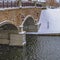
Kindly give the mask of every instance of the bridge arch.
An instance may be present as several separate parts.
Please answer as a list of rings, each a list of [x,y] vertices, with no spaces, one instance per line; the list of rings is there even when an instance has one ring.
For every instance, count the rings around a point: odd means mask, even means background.
[[[4,42],[6,40],[10,40],[10,34],[17,34],[18,33],[18,29],[15,25],[10,22],[6,21],[4,21],[0,23],[0,39],[2,40],[3,38]]]
[[[30,15],[28,15],[24,18],[24,22],[23,20],[22,25],[24,24],[27,19],[28,17],[29,19],[29,17],[33,19],[33,21],[35,21],[34,17]]]
[[[4,31],[5,33],[5,31],[13,33],[12,31],[18,31],[18,29],[15,25],[10,22],[6,21],[4,21],[0,23],[0,32]]]
[[[29,16],[26,16],[23,22],[22,21],[23,31],[30,32],[34,32],[35,30],[35,22],[33,21],[35,21],[33,17],[31,15],[27,15]]]

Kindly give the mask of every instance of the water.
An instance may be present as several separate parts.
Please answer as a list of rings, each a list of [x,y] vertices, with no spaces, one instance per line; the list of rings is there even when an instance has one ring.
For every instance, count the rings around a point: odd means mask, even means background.
[[[36,52],[37,46],[36,42],[37,44],[37,36],[31,35],[26,35],[26,39],[27,37],[26,42],[27,40],[26,48],[27,56],[27,60],[37,60],[37,57],[36,59],[37,55]]]
[[[27,60],[60,60],[60,36],[42,36],[36,35],[38,36],[34,35],[27,35],[27,54],[28,52],[27,57],[28,57]]]
[[[0,60],[24,60],[24,56],[23,47],[14,46],[4,45],[0,45]]]
[[[26,46],[22,47],[15,46],[1,45],[0,46],[0,60],[60,60],[60,36],[46,36],[32,35],[26,35],[26,39],[27,43]]]

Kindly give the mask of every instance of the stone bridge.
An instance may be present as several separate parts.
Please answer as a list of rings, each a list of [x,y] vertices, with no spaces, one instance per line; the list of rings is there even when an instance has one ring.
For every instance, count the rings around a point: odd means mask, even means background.
[[[29,24],[30,23],[31,24],[35,23],[33,24],[36,25],[36,23],[39,19],[40,13],[42,8],[38,8],[32,7],[34,8],[16,8],[6,9],[4,8],[0,10],[0,26],[8,24],[12,24],[13,25],[16,27],[18,28],[16,29],[20,29],[21,26],[24,25],[26,24],[24,23]],[[30,20],[32,21],[27,21]],[[0,29],[1,31],[1,27]],[[30,24],[30,26],[31,26],[31,25]]]
[[[19,45],[17,46],[22,45],[24,45],[26,43],[25,38],[25,32],[23,31],[30,32],[36,32],[38,30],[37,26],[38,28],[37,23],[38,21],[40,16],[41,10],[44,8],[33,7],[29,7],[31,8],[25,7],[26,8],[22,7],[17,7],[13,8],[1,8],[0,11],[0,44],[4,44],[15,45]]]

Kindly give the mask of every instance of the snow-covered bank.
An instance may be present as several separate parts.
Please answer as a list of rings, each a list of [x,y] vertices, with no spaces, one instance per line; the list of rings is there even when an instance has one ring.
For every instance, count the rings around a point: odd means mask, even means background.
[[[39,28],[38,32],[39,34],[50,33],[60,33],[60,9],[48,9],[46,10],[42,10],[41,15],[39,20],[39,24],[41,24],[41,26]]]

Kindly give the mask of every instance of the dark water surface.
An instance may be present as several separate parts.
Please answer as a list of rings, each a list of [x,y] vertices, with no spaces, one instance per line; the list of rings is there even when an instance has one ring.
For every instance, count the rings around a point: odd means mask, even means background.
[[[39,35],[41,36],[37,35],[38,36],[34,35],[27,35],[27,51],[28,55],[27,53],[28,59],[26,60],[60,60],[60,36],[43,36]]]
[[[26,35],[26,42],[27,42],[26,46],[22,47],[15,46],[1,45],[0,46],[0,60],[60,60],[60,36],[42,36],[30,35]]]

